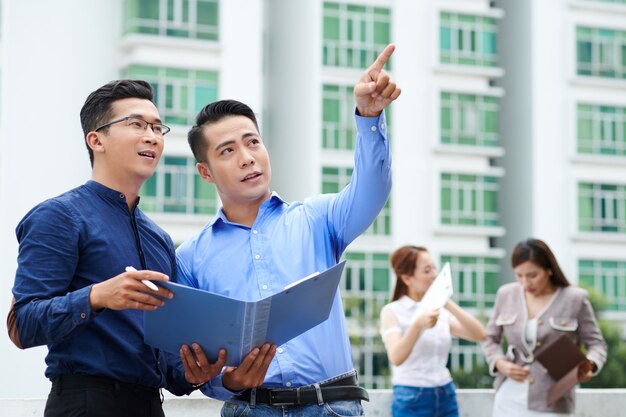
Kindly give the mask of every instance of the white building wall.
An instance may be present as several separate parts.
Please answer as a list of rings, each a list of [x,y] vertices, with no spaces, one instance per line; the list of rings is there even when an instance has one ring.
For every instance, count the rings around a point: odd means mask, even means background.
[[[0,164],[0,251],[2,258],[0,265],[0,313],[4,318],[8,310],[16,265],[17,247],[14,229],[21,218],[37,203],[83,183],[90,177],[89,159],[82,137],[79,113],[86,97],[90,92],[117,76],[117,50],[121,19],[119,1],[93,0],[87,8],[82,0],[67,0],[61,8],[57,2],[42,0],[5,0],[2,4],[2,58],[0,144],[2,150]],[[7,398],[23,398],[47,394],[50,385],[44,375],[45,346],[20,352],[7,338],[5,319],[0,321],[0,358],[4,377],[0,379],[0,396]],[[80,11],[80,17],[76,14],[71,10]]]

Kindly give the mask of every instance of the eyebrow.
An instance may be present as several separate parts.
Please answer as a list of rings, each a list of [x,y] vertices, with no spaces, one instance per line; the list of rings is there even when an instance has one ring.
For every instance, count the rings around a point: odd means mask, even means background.
[[[130,117],[142,119],[142,120],[147,121],[143,115],[141,114],[132,113],[132,114],[124,117]],[[162,123],[161,119],[157,117],[152,123],[162,124]]]
[[[235,143],[237,141],[234,139],[228,139],[223,142],[217,145],[215,148],[216,151],[224,147]],[[245,139],[251,137],[260,137],[259,133],[253,132],[247,132],[242,135],[241,139]]]

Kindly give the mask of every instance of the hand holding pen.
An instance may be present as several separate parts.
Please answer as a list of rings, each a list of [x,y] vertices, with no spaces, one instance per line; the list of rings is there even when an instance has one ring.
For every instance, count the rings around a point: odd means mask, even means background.
[[[147,279],[143,279],[140,281],[144,284],[150,289],[154,291],[158,291],[158,287],[153,283]],[[130,266],[127,266],[125,269],[126,272],[137,272],[137,271],[134,267]]]
[[[155,285],[155,282],[164,282],[169,280],[168,276],[159,272],[148,270],[137,271],[132,266],[128,266],[124,272],[114,277],[102,282],[93,285],[90,292],[89,299],[92,311],[95,311],[107,308],[115,310],[132,309],[145,310],[153,310],[165,304],[163,298],[170,299],[174,296],[170,291],[163,287]]]

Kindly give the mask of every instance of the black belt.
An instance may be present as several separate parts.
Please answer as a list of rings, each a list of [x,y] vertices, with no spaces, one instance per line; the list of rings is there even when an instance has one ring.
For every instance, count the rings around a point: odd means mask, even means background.
[[[363,388],[357,385],[356,375],[352,375],[347,377],[326,383],[320,383],[316,389],[315,384],[293,388],[258,388],[255,390],[247,390],[231,399],[242,401],[267,404],[275,406],[287,406],[316,403],[351,400],[362,400],[369,401],[369,397],[367,391]]]
[[[129,393],[145,398],[149,398],[155,396],[159,397],[160,393],[159,388],[117,381],[106,377],[74,374],[67,374],[52,379],[52,391],[59,393],[65,389],[87,389],[91,388],[111,390],[116,393],[122,392]]]

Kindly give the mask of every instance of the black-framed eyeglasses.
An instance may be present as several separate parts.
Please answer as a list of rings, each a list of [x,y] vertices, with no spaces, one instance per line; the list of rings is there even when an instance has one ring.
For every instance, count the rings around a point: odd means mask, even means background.
[[[162,137],[172,130],[167,126],[160,123],[151,123],[144,120],[140,118],[132,116],[127,116],[122,118],[111,121],[99,126],[94,129],[96,132],[104,128],[116,123],[125,122],[125,126],[129,127],[134,130],[138,134],[142,134],[146,132],[148,126],[150,126],[155,136]]]

